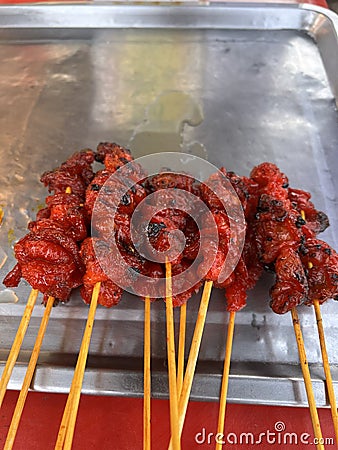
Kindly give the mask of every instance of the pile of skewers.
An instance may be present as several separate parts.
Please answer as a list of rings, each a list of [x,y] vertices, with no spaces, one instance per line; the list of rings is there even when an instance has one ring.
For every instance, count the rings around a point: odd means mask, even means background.
[[[273,163],[263,163],[253,169],[247,178],[221,168],[202,182],[188,174],[173,172],[166,168],[154,175],[148,176],[145,170],[132,156],[129,151],[115,144],[101,142],[96,151],[84,150],[73,155],[57,169],[42,175],[41,180],[52,194],[46,198],[46,207],[38,212],[36,220],[28,225],[29,233],[15,244],[14,249],[18,263],[3,281],[6,287],[16,287],[23,277],[33,288],[0,382],[0,407],[39,292],[43,293],[43,302],[46,308],[5,444],[5,449],[12,448],[27,394],[34,372],[52,306],[69,300],[73,289],[79,288],[84,302],[90,305],[87,323],[71,387],[56,443],[56,449],[71,449],[84,372],[97,304],[107,307],[117,306],[125,289],[143,298],[145,311],[144,350],[144,449],[150,450],[150,332],[151,301],[165,299],[166,311],[171,437],[169,448],[180,449],[180,441],[212,287],[224,290],[229,319],[217,433],[224,433],[226,402],[235,316],[246,305],[247,291],[254,287],[264,270],[275,272],[275,284],[270,288],[271,308],[277,315],[291,312],[308,399],[315,437],[322,438],[296,306],[305,304],[315,308],[327,387],[336,436],[338,443],[338,416],[319,305],[332,298],[338,300],[338,254],[326,243],[316,236],[330,225],[327,216],[315,208],[307,192],[290,187],[286,176]],[[185,337],[186,303],[193,294],[198,292],[204,282],[204,287],[188,359],[185,367]],[[174,337],[173,307],[181,307],[177,365]],[[104,168],[94,173],[93,161],[104,164]]]

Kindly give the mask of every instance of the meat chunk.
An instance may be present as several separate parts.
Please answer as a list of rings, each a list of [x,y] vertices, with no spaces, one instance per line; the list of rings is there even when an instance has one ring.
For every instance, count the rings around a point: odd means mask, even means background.
[[[330,299],[338,300],[338,256],[336,251],[323,241],[315,238],[306,241],[306,243],[300,247],[300,257],[305,270],[309,287],[308,295],[306,300],[306,304],[312,304],[314,300],[318,300],[321,304]]]
[[[289,311],[293,308],[304,303],[308,295],[308,283],[304,269],[298,253],[291,247],[285,245],[280,251],[275,263],[274,268],[276,275],[276,283],[270,290],[271,302],[270,304],[273,311],[278,314],[283,314]]]
[[[76,153],[73,155],[59,167],[51,171],[45,172],[41,177],[41,182],[48,188],[49,192],[60,193],[65,193],[67,188],[70,188],[72,193],[78,196],[84,201],[85,192],[88,185],[94,176],[92,168],[92,164],[94,161],[94,151],[87,149]]]
[[[18,285],[19,276],[27,280],[32,287],[49,296],[53,297],[64,302],[68,300],[72,289],[81,285],[84,272],[84,266],[79,255],[79,250],[75,241],[70,237],[65,235],[61,229],[43,229],[27,235],[15,244],[14,248],[16,259],[19,261],[11,273],[5,278],[4,283],[8,287],[14,284]]]

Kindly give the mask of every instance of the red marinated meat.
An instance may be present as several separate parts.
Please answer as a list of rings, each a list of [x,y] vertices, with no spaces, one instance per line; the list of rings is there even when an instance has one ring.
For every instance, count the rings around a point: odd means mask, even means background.
[[[285,245],[280,251],[274,265],[274,269],[276,274],[276,281],[270,290],[271,301],[270,305],[273,311],[278,314],[283,314],[289,311],[293,308],[304,303],[308,294],[308,283],[304,269],[298,253],[291,247]]]
[[[128,178],[128,180],[137,183],[146,177],[146,174],[143,168],[138,164],[133,162],[134,160],[129,150],[114,143],[105,142],[98,145],[97,150],[95,157],[96,161],[103,163],[105,165],[105,169],[111,174],[115,173],[119,169],[123,168],[122,174],[124,179]]]
[[[99,294],[98,299],[98,303],[103,306],[109,308],[116,305],[120,302],[122,296],[123,290],[118,286],[110,280],[106,280],[101,282]],[[85,303],[90,304],[94,287],[94,285],[90,284],[84,283],[80,291],[83,299]]]
[[[54,225],[62,229],[66,234],[78,242],[81,241],[87,237],[87,227],[88,225],[85,216],[83,206],[79,197],[73,194],[62,193],[47,197],[46,202],[49,214],[40,215],[37,221],[29,223],[28,227],[30,231],[34,231],[41,230],[45,228],[53,228]],[[43,216],[47,216],[49,218],[43,218]]]
[[[228,217],[225,211],[215,209],[202,217],[202,229],[200,230],[201,248],[200,252],[202,259],[198,268],[198,272],[202,277],[204,273],[205,279],[210,281],[217,282],[220,275],[223,269],[228,252],[228,249],[230,237],[230,227]]]
[[[104,164],[105,164],[105,160],[107,156],[111,156],[117,159],[121,159],[121,165],[125,164],[128,162],[133,160],[130,150],[123,147],[115,143],[106,142],[102,142],[97,146],[97,150],[95,156],[95,160]]]
[[[140,248],[148,249],[147,256],[152,256],[156,259],[157,252],[161,253],[168,252],[167,256],[172,263],[177,263],[183,258],[183,236],[174,234],[176,230],[185,231],[189,213],[193,212],[194,204],[191,195],[187,195],[186,192],[191,192],[193,188],[194,179],[190,176],[168,172],[166,171],[152,177],[147,178],[144,184],[147,190],[151,192],[148,202],[142,206],[140,217],[142,219],[138,225],[138,234],[140,237]],[[149,239],[150,247],[145,243]]]
[[[236,312],[243,308],[246,304],[247,294],[247,290],[252,287],[249,282],[249,277],[247,268],[243,258],[241,256],[235,268],[228,278],[222,283],[216,282],[215,285],[216,288],[225,289],[225,296],[227,304],[227,311],[231,311]]]
[[[222,272],[226,257],[226,255],[214,240],[202,237],[203,246],[202,249],[202,258],[203,258],[198,267],[198,275],[206,280],[210,281],[217,282]]]
[[[272,310],[277,313],[282,314],[303,303],[310,303],[317,298],[321,303],[332,297],[337,297],[338,291],[338,270],[336,254],[328,245],[315,239],[315,235],[325,230],[329,223],[327,216],[316,209],[310,200],[311,196],[308,192],[288,187],[288,181],[285,175],[281,173],[277,167],[270,163],[264,163],[253,169],[251,175],[259,186],[258,190],[260,195],[254,222],[254,235],[260,260],[276,273],[276,283],[270,290]]]
[[[63,302],[68,302],[71,290],[81,285],[83,274],[72,260],[70,263],[51,263],[47,260],[40,260],[36,259],[22,265],[22,277],[27,280],[30,285],[34,288],[45,294]]]
[[[182,248],[184,240],[172,234],[178,230],[176,225],[169,217],[159,216],[155,215],[149,222],[145,233],[139,232],[139,239],[138,248],[150,258],[163,263],[166,258],[162,255],[166,254],[167,258],[173,263],[178,263],[183,256]],[[149,239],[149,245],[146,243]]]
[[[272,196],[278,200],[284,200],[288,197],[288,192],[289,182],[287,176],[283,173],[280,170],[274,163],[264,162],[254,167],[250,174],[251,179],[259,185],[256,191],[257,198],[258,197],[263,194],[267,194]]]
[[[103,270],[100,263],[100,258],[106,257],[109,253],[109,247],[103,242],[95,238],[88,238],[82,242],[80,253],[86,267],[86,271],[83,277],[83,285],[81,288],[81,295],[85,303],[90,303],[94,286],[97,282],[101,282],[100,292],[98,299],[98,303],[104,306],[109,307],[117,304],[120,300],[123,290],[110,280]],[[95,250],[93,245],[94,241],[96,245]]]
[[[186,224],[184,231],[186,242],[185,247],[183,253],[183,257],[189,260],[193,261],[196,259],[200,249],[200,234],[199,229],[195,221],[192,217],[187,217]]]
[[[125,261],[127,267],[122,267],[120,263],[116,259],[108,243],[98,238],[88,238],[82,243],[81,250],[81,255],[86,268],[86,272],[83,278],[84,286],[81,293],[86,303],[87,302],[94,286],[99,281],[107,286],[115,286],[114,281],[110,278],[110,274],[114,274],[114,280],[119,280],[119,285],[122,293],[121,285],[125,289],[133,285],[137,290],[139,274],[153,278],[163,277],[163,268],[158,264],[143,260],[133,248],[126,249],[122,246],[117,248]],[[98,301],[101,305],[109,307],[115,304],[112,297],[110,302],[107,298],[107,292],[103,298],[99,296]],[[150,283],[149,295],[155,297],[158,292],[152,292]],[[105,272],[105,268],[109,268],[110,272]],[[115,293],[120,292],[116,286]],[[102,265],[105,260],[105,266]],[[115,300],[118,298],[114,296]]]
[[[42,219],[48,219],[50,215],[50,209],[47,207],[40,209],[37,213],[36,217],[36,221],[38,221]]]
[[[255,234],[259,256],[263,264],[269,264],[275,261],[281,248],[286,244],[291,245],[296,248],[301,244],[303,235],[302,230],[302,226],[305,222],[297,211],[290,209],[288,200],[285,201],[277,199],[273,195],[262,194],[260,198],[257,210],[256,219],[254,226]]]
[[[33,233],[29,233],[14,246],[15,255],[18,261],[17,265],[4,280],[5,285],[9,285],[18,282],[20,271],[22,277],[27,280],[34,289],[37,289],[48,296],[52,296],[61,301],[67,301],[72,289],[81,285],[84,272],[84,267],[78,253],[78,248],[74,240],[69,237],[64,235],[61,230],[53,229],[44,229]]]
[[[254,232],[252,227],[248,227],[246,233],[244,246],[242,254],[243,259],[245,263],[247,271],[247,276],[246,283],[247,289],[252,289],[260,278],[262,274],[264,269],[259,257],[257,243]]]
[[[198,292],[202,284],[202,279],[196,283],[194,278],[194,274],[191,273],[189,269],[191,265],[191,261],[186,259],[182,259],[178,264],[172,264],[171,270],[173,279],[172,280],[172,289],[174,293],[172,298],[173,306],[175,307],[179,307],[186,303],[191,297],[193,295]],[[177,281],[177,278],[174,277],[181,274],[185,271],[184,276],[180,277],[180,281]],[[176,293],[182,291],[181,293]]]
[[[239,204],[238,197],[235,190],[233,189],[230,181],[224,173],[218,171],[210,176],[206,181],[200,184],[199,189],[199,193],[202,200],[203,200],[210,210],[224,210],[226,206],[226,211],[229,216],[234,217],[238,214],[238,206]]]
[[[17,264],[4,280],[7,287],[17,286],[22,276],[44,295],[44,302],[50,295],[62,301],[68,300],[72,289],[82,284],[81,293],[85,302],[89,304],[95,283],[101,282],[99,303],[109,308],[119,302],[124,288],[141,291],[147,276],[150,297],[165,297],[165,292],[158,292],[158,279],[166,277],[164,264],[147,260],[146,256],[156,259],[158,253],[171,252],[173,284],[174,293],[173,306],[181,306],[200,288],[201,282],[194,281],[191,265],[197,263],[197,274],[225,290],[228,311],[237,311],[245,306],[248,289],[252,288],[260,277],[264,266],[275,271],[277,281],[270,290],[272,310],[281,315],[301,303],[311,304],[317,298],[321,303],[330,298],[338,299],[338,257],[336,251],[314,237],[329,225],[327,215],[315,209],[308,192],[288,187],[288,179],[275,164],[266,162],[254,167],[249,177],[242,177],[223,168],[201,184],[187,174],[177,174],[167,169],[148,178],[143,168],[134,161],[130,151],[116,144],[107,142],[99,144],[96,152],[84,150],[73,155],[57,169],[44,173],[40,180],[55,194],[46,198],[46,207],[38,212],[36,221],[29,223],[29,233],[14,246]],[[237,222],[239,202],[243,209],[246,222],[246,236],[242,254],[233,272],[222,283],[218,282],[224,266],[230,245],[238,245],[238,235],[243,231]],[[131,217],[141,202],[140,215],[135,221],[137,242],[131,242]],[[94,175],[92,169],[93,159],[104,164],[105,168]],[[98,237],[86,238],[91,220],[92,230]],[[200,204],[202,200],[212,214],[205,214]],[[182,249],[182,234],[174,235],[178,230],[184,234],[186,244]],[[114,237],[118,254],[112,245]],[[95,216],[91,215],[95,204]],[[191,193],[198,201],[192,200]]]
[[[6,276],[3,281],[3,284],[7,287],[17,287],[20,282],[22,275],[21,267],[19,263],[17,263],[14,267]]]
[[[307,277],[309,288],[308,296],[306,300],[306,304],[312,304],[315,299],[322,303],[332,298],[338,300],[338,253],[325,242],[321,240],[313,238],[314,239],[308,239],[305,244],[302,245],[300,251],[300,257]]]
[[[94,153],[90,150],[84,150],[74,154],[59,167],[42,175],[41,180],[48,188],[50,192],[54,191],[54,195],[47,197],[46,202],[47,206],[38,212],[36,221],[30,222],[28,226],[30,232],[15,244],[14,249],[18,263],[7,276],[3,282],[9,286],[17,285],[22,277],[26,279],[33,288],[42,291],[45,303],[50,295],[61,301],[68,301],[72,289],[81,286],[85,268],[80,257],[77,242],[81,242],[87,235],[87,224],[83,208],[83,202],[85,191],[93,176],[92,165],[94,161]]]
[[[82,199],[84,199],[86,189],[89,183],[92,179],[94,175],[92,169],[92,164],[94,161],[94,151],[87,149],[89,150],[83,150],[74,154],[65,162],[59,167],[51,171],[45,172],[41,177],[41,182],[48,188],[49,192],[60,193],[65,193],[67,188],[70,188],[72,193],[79,196]]]
[[[258,199],[258,184],[253,179],[238,175],[234,172],[227,172],[225,168],[221,168],[220,170],[227,178],[230,182],[235,191],[241,203],[244,213],[246,220],[249,221],[252,219],[256,211]]]
[[[187,174],[177,174],[168,170],[164,169],[160,173],[147,178],[145,184],[146,189],[150,192],[161,190],[174,189],[172,188],[179,189],[190,192],[195,192],[197,185],[196,180],[191,176]]]
[[[88,186],[85,195],[85,203],[84,208],[86,212],[87,219],[90,220],[92,216],[92,212],[96,201],[103,185],[108,180],[111,175],[110,171],[105,170],[101,170],[97,172],[91,182]]]
[[[297,210],[300,214],[304,216],[305,222],[304,227],[308,228],[310,231],[316,235],[321,232],[325,231],[325,230],[329,225],[329,221],[327,215],[321,211],[316,210],[313,204],[310,200],[311,194],[305,191],[297,189],[289,188],[288,191],[288,198],[290,201],[293,208]]]
[[[15,244],[14,249],[16,257],[20,263],[29,262],[31,258],[36,254],[38,258],[44,259],[44,257],[48,251],[47,247],[49,243],[59,246],[63,251],[68,253],[74,260],[80,269],[82,266],[82,261],[79,254],[79,249],[77,244],[71,237],[67,236],[60,230],[47,228],[34,233],[29,233]],[[57,255],[50,255],[57,260]]]

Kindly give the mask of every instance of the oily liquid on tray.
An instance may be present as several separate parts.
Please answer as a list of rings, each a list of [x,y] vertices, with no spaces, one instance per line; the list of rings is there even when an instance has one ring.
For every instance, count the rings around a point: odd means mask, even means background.
[[[158,96],[154,102],[148,106],[145,112],[145,120],[137,126],[129,142],[129,147],[136,158],[152,153],[165,152],[180,152],[189,153],[207,159],[207,152],[203,144],[196,142],[185,142],[184,136],[185,126],[187,125],[195,127],[201,124],[204,118],[201,106],[187,93],[180,91],[167,91]]]

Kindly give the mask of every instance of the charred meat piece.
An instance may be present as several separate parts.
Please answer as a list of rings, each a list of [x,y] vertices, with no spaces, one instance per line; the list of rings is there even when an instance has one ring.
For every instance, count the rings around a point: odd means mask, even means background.
[[[308,228],[314,235],[316,235],[324,231],[329,226],[329,222],[328,218],[326,214],[320,211],[318,211],[310,200],[311,194],[305,191],[297,189],[289,188],[288,191],[288,197],[291,203],[292,207],[298,211],[303,217],[305,221],[304,227]]]
[[[300,250],[300,257],[303,265],[306,272],[309,288],[308,296],[306,300],[306,304],[312,304],[315,299],[322,303],[332,298],[338,301],[338,255],[336,251],[329,246],[326,242],[314,238],[307,240]]]
[[[184,231],[186,242],[183,252],[183,257],[189,260],[194,261],[197,257],[199,252],[200,246],[200,234],[199,229],[195,221],[192,217],[187,217],[186,224]]]
[[[220,171],[227,177],[239,198],[243,209],[246,220],[249,221],[252,219],[256,211],[258,200],[258,184],[253,179],[238,175],[234,172],[227,172],[225,168],[221,168]]]
[[[51,171],[45,172],[41,177],[41,182],[48,188],[49,192],[60,193],[65,193],[67,188],[70,188],[72,193],[78,196],[83,200],[84,200],[86,188],[94,176],[92,168],[92,164],[94,161],[94,151],[87,149],[76,153],[73,155],[59,167]]]
[[[291,247],[286,245],[280,250],[274,266],[276,275],[276,282],[270,290],[271,301],[270,305],[273,311],[278,314],[283,314],[289,311],[293,308],[304,303],[308,295],[308,283],[304,269],[298,253]]]
[[[97,172],[86,192],[85,210],[87,218],[91,219],[95,203],[98,201],[96,205],[96,216],[103,211],[107,217],[114,216],[116,210],[121,214],[132,214],[136,207],[146,196],[146,191],[139,182],[145,177],[145,173],[139,164],[133,162],[133,158],[128,150],[115,144],[107,143],[103,143],[98,145],[96,156],[96,160],[105,163],[105,169]],[[107,223],[107,220],[95,217],[95,221],[98,220]],[[99,233],[102,233],[102,229],[98,229]],[[117,172],[118,168],[122,170]],[[111,222],[111,227],[113,226],[113,222]],[[93,225],[95,230],[95,222]]]
[[[111,174],[115,173],[119,169],[125,166],[127,167],[123,171],[123,177],[135,182],[140,182],[146,175],[143,169],[140,165],[136,163],[132,163],[134,159],[131,154],[129,149],[127,149],[114,143],[105,142],[98,145],[97,150],[95,157],[96,161],[103,163],[105,165],[105,169]]]
[[[246,233],[244,246],[242,254],[243,259],[245,263],[247,270],[246,288],[248,290],[252,289],[260,278],[262,274],[264,269],[259,256],[257,244],[254,233],[252,227],[248,227]]]
[[[164,172],[146,179],[144,183],[147,190],[152,195],[149,195],[147,201],[142,207],[141,211],[142,219],[138,225],[138,234],[140,237],[140,248],[148,249],[148,256],[158,252],[169,252],[168,257],[175,265],[183,258],[184,242],[184,238],[183,234],[186,229],[187,222],[189,215],[193,213],[194,203],[186,192],[192,192],[194,180],[190,177],[183,174],[176,174],[169,172]],[[144,244],[149,241],[150,246]],[[178,231],[182,233],[175,233]]]
[[[94,229],[96,220],[102,220],[97,216],[104,211],[113,217],[116,213],[121,214],[126,214],[131,215],[134,211],[136,207],[146,196],[146,191],[142,186],[136,183],[128,191],[128,186],[127,186],[115,179],[109,179],[111,174],[108,171],[104,170],[97,174],[88,188],[86,194],[85,210],[87,218],[92,218],[94,205],[95,205],[95,214]]]
[[[105,164],[105,160],[107,156],[111,156],[114,158],[121,160],[121,166],[128,162],[133,160],[130,150],[123,147],[115,143],[105,142],[101,142],[97,147],[95,156],[95,160],[101,163]]]
[[[194,192],[197,185],[195,179],[187,174],[177,174],[166,169],[162,169],[164,170],[160,173],[147,178],[145,184],[146,189],[150,192],[152,192],[164,189],[179,189],[184,190],[190,192]]]
[[[96,201],[103,186],[112,174],[106,170],[99,170],[95,175],[93,179],[86,189],[85,198],[85,204],[84,206],[86,213],[87,220],[91,220],[93,209]]]
[[[232,217],[236,216],[238,208],[238,198],[236,192],[232,187],[231,183],[227,176],[219,171],[210,176],[206,181],[200,184],[199,189],[199,194],[202,200],[203,200],[210,210],[226,210],[227,214]]]
[[[254,228],[259,256],[263,264],[273,263],[277,258],[281,248],[286,244],[291,245],[296,248],[301,244],[303,235],[301,227],[305,223],[297,211],[290,209],[288,200],[284,201],[278,199],[272,195],[262,194],[259,201]]]
[[[116,305],[120,301],[123,290],[112,282],[101,267],[100,259],[109,255],[109,248],[105,243],[93,238],[88,238],[82,242],[80,254],[86,269],[83,279],[83,285],[81,288],[81,295],[85,303],[90,303],[94,285],[98,282],[102,282],[98,299],[98,303],[104,306],[109,307]],[[96,244],[95,250],[93,244],[94,240]]]
[[[118,303],[122,294],[123,288],[127,288],[132,285],[137,287],[138,279],[140,274],[152,278],[156,278],[163,277],[163,268],[158,264],[143,260],[134,248],[126,248],[121,245],[118,249],[119,253],[123,258],[126,266],[122,266],[108,243],[98,238],[88,238],[82,243],[81,250],[81,255],[86,268],[86,272],[83,278],[84,285],[81,290],[81,294],[85,302],[90,301],[90,297],[94,286],[99,281],[104,288],[104,290],[101,297],[101,290],[98,300],[99,304],[108,307],[112,306]],[[112,281],[110,275],[111,273],[119,279],[119,287]],[[149,293],[150,296],[156,297],[158,293],[152,291],[150,284]],[[108,287],[113,288],[109,297]],[[110,269],[105,271],[108,267]]]

